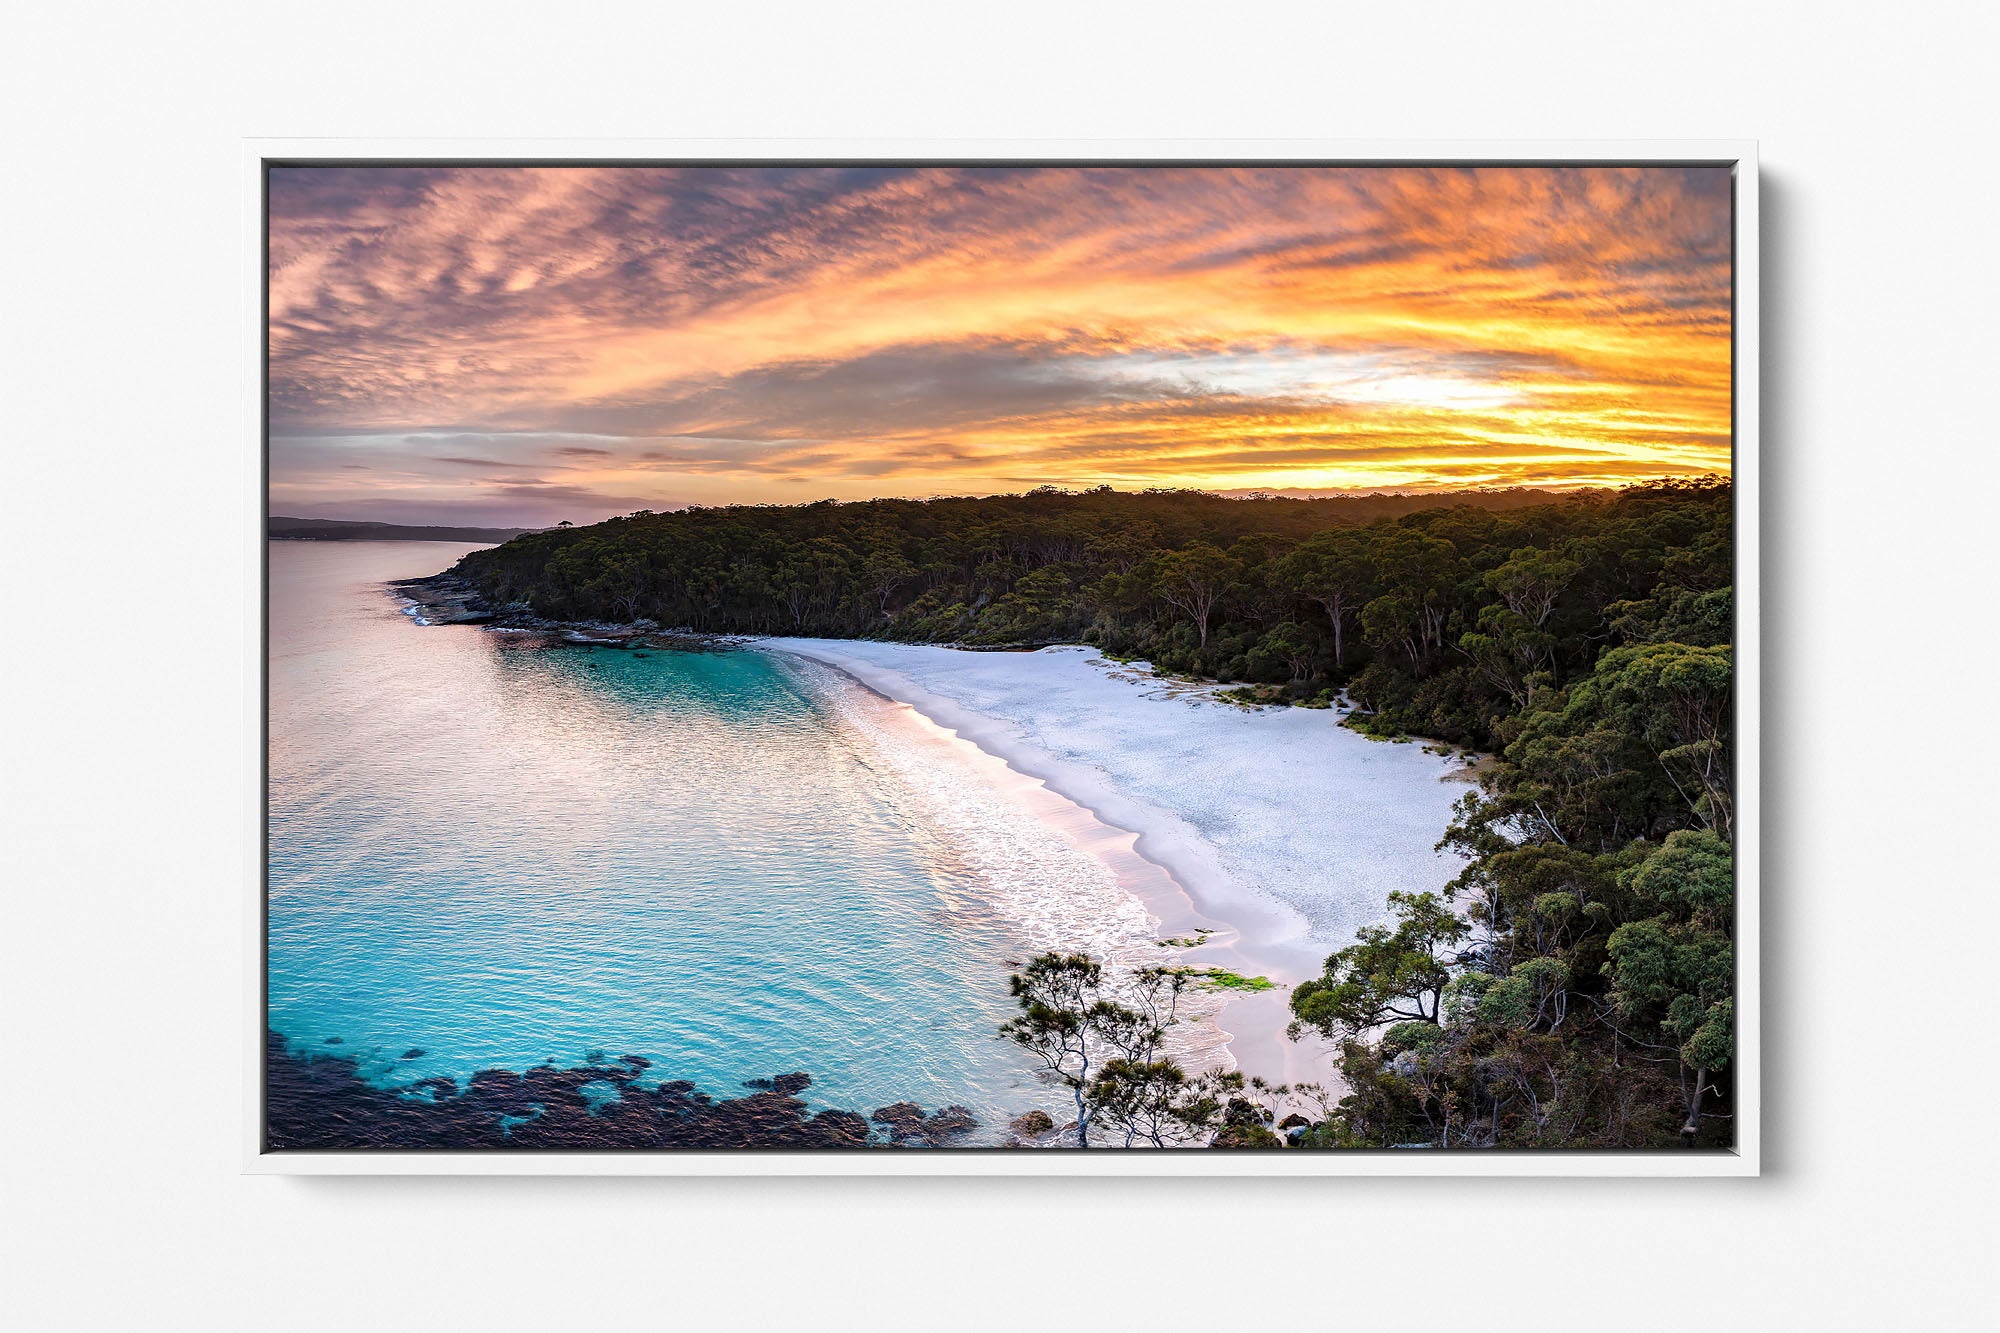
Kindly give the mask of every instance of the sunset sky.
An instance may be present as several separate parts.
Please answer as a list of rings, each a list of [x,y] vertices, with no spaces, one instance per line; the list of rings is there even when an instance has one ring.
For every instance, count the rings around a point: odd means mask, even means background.
[[[1728,470],[1730,442],[1730,182],[1726,168],[1358,168],[288,168],[270,172],[270,503],[273,514],[531,526],[681,505],[1019,491],[1039,485],[1322,491],[1595,484]]]

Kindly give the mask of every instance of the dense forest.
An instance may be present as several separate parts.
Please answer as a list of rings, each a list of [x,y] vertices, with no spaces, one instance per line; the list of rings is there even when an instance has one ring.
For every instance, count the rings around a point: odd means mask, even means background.
[[[490,602],[554,619],[652,622],[702,631],[868,637],[992,647],[1078,641],[1170,671],[1237,683],[1243,700],[1325,705],[1344,692],[1353,724],[1378,736],[1431,736],[1497,755],[1444,839],[1469,861],[1443,895],[1399,895],[1393,924],[1368,930],[1292,996],[1297,1022],[1340,1041],[1347,1095],[1297,1140],[1316,1146],[1726,1146],[1733,1055],[1732,538],[1729,483],[1707,478],[1556,497],[1536,493],[1318,500],[1099,490],[960,499],[697,509],[545,531],[467,556],[454,571]]]
[[[555,620],[641,621],[705,632],[877,638],[990,647],[1082,642],[1174,672],[1248,685],[1257,700],[1324,702],[1343,687],[1372,729],[1491,747],[1537,687],[1565,682],[1588,670],[1607,646],[1660,638],[1706,646],[1729,641],[1729,488],[1707,479],[1558,498],[1536,492],[1341,499],[1226,498],[1193,491],[1044,491],[986,498],[692,509],[538,532],[468,556],[455,569],[492,605],[513,604]]]

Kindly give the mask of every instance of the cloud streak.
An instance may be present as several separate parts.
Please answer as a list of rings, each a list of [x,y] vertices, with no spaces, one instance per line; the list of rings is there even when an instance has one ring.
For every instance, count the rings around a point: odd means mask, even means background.
[[[480,168],[278,169],[271,178],[271,402],[274,503],[481,506],[528,521],[598,517],[617,506],[983,491],[1046,482],[1284,488],[1599,483],[1728,467],[1730,424],[1730,192],[1726,171],[1706,168]],[[527,473],[553,480],[539,497],[518,491]]]

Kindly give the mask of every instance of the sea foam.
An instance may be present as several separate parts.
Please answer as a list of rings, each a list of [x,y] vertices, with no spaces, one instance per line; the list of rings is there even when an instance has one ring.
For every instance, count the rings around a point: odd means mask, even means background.
[[[1080,806],[933,723],[920,712],[862,688],[849,674],[800,655],[779,657],[877,765],[903,787],[925,820],[982,889],[985,905],[1037,952],[1085,952],[1106,965],[1110,990],[1130,996],[1135,971],[1176,961],[1160,945],[1160,921],[1107,861],[1081,845],[1093,834],[1113,834]],[[1214,1024],[1225,997],[1194,987],[1181,995],[1165,1049],[1195,1068],[1230,1068],[1229,1035]]]

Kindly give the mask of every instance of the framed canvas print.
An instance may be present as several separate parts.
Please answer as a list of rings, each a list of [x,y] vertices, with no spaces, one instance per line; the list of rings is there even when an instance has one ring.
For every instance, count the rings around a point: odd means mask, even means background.
[[[1757,1170],[1756,174],[1749,144],[255,143],[248,150],[255,557],[264,571],[255,756],[259,853],[247,899],[247,1163],[268,1172],[1752,1174]]]

